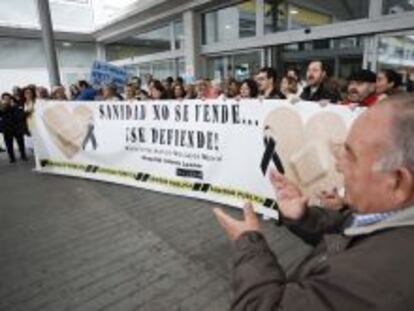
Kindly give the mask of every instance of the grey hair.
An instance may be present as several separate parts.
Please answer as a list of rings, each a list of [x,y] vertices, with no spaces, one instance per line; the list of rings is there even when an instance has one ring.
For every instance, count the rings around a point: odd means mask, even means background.
[[[390,171],[399,167],[406,167],[414,176],[414,95],[408,94],[401,94],[397,95],[391,96],[378,105],[390,107],[392,112],[391,129],[391,135],[393,142],[393,148],[384,154],[374,165],[373,170],[384,172]]]

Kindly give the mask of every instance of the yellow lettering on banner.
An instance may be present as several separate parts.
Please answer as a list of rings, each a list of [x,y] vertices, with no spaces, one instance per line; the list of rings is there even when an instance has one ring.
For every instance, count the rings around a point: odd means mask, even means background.
[[[223,194],[227,195],[234,196],[236,195],[236,191],[231,189],[225,188],[221,188],[213,186],[210,188],[210,192],[213,192],[219,194]]]
[[[185,188],[192,189],[193,187],[193,183],[186,182],[182,181],[176,181],[170,180],[169,183],[169,185],[179,188]]]
[[[148,181],[159,184],[166,185],[167,185],[169,181],[167,181],[169,180],[164,178],[151,176]]]
[[[134,173],[130,172],[123,171],[119,170],[115,170],[107,168],[98,168],[97,172],[105,174],[117,176],[124,177],[133,177],[135,176]]]
[[[223,196],[232,197],[260,204],[264,203],[265,199],[259,196],[243,191],[233,189],[214,186],[211,186],[207,192],[212,193]],[[191,191],[193,189],[194,183],[190,182],[170,179],[162,177],[150,176],[147,181],[149,183],[158,184],[163,186],[176,188],[179,189],[186,189]],[[136,173],[132,172],[125,171],[99,167],[96,173],[126,178],[130,178],[135,179]],[[52,161],[48,160],[46,166],[50,166],[60,168],[64,168],[84,171],[89,165],[78,164],[72,163]]]
[[[247,192],[234,190],[234,189],[225,188],[213,186],[209,189],[209,192],[215,193],[220,195],[236,197],[241,199],[262,204],[265,200],[265,199],[261,197]]]

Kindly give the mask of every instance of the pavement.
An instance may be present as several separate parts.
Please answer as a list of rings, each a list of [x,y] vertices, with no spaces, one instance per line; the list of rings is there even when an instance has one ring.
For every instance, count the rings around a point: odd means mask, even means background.
[[[220,311],[229,310],[231,299],[231,245],[219,227],[211,211],[217,204],[134,188],[80,179],[42,174],[33,171],[33,161],[10,164],[2,152],[0,158],[0,311],[120,310],[177,311],[198,311],[203,310]],[[283,267],[290,272],[311,249],[284,228],[275,226],[272,221],[264,221],[262,225],[271,246]],[[240,210],[224,206],[225,211],[235,216],[241,216]]]

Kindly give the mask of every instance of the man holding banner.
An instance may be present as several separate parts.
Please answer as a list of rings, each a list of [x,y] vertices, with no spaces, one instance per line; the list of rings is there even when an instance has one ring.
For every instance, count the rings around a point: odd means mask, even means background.
[[[346,208],[339,211],[326,210],[307,206],[307,199],[296,186],[275,170],[271,175],[271,182],[277,194],[281,221],[307,242],[316,245],[314,250],[292,275],[287,276],[278,262],[277,255],[272,253],[261,231],[257,217],[249,204],[244,208],[244,221],[235,220],[219,209],[214,210],[218,220],[235,246],[234,266],[235,270],[235,295],[231,310],[319,310],[412,310],[414,306],[414,277],[409,269],[414,261],[413,245],[414,233],[414,97],[410,96],[394,96],[362,113],[353,125],[337,161],[337,167],[344,177]]]

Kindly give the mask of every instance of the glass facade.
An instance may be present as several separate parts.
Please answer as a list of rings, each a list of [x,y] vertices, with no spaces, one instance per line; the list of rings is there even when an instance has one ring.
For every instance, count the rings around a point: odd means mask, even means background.
[[[106,49],[107,59],[111,61],[145,55],[169,51],[171,50],[171,25],[166,25],[150,31],[126,38],[113,44],[106,45]]]
[[[137,73],[135,74],[143,79],[146,74],[152,74],[152,67],[151,63],[141,63],[143,64],[136,65]]]
[[[174,47],[176,50],[180,50],[183,49],[184,45],[184,30],[182,21],[176,21],[173,23],[174,37]]]
[[[143,49],[148,49],[151,53],[158,52],[167,51],[171,49],[171,32],[170,25],[166,25],[145,33],[140,34],[132,38],[134,45],[139,47]],[[144,53],[147,54],[147,52]]]
[[[183,77],[186,75],[186,71],[185,62],[184,58],[179,58],[179,59],[175,61],[177,61],[178,75],[178,76]]]
[[[298,68],[304,77],[307,66],[310,61],[316,59],[321,60],[328,65],[329,70],[328,74],[341,79],[346,79],[351,73],[357,69],[362,68],[363,63],[364,41],[364,37],[349,37],[345,38],[317,40],[308,42],[296,43],[273,48],[273,58],[275,66],[279,72],[285,72],[288,68],[293,67]]]
[[[339,22],[364,18],[368,18],[369,4],[369,0],[350,0],[334,1],[312,0],[301,1],[279,0],[265,0],[264,16],[265,24],[265,33],[305,28],[308,27],[325,25]]]
[[[106,56],[109,61],[113,61],[123,59],[153,54],[163,52],[167,52],[173,50],[182,50],[184,45],[184,30],[182,20],[177,20],[173,22],[150,31],[133,36],[128,37],[115,43],[106,45]]]
[[[414,11],[414,1],[410,0],[383,0],[383,14],[398,14],[406,12]]]
[[[175,77],[176,75],[174,71],[174,60],[163,60],[165,61],[161,61],[153,62],[152,65],[152,74],[155,79],[163,80],[170,76]]]
[[[213,80],[222,80],[231,77],[241,80],[251,77],[258,71],[261,66],[261,51],[249,51],[251,52],[246,52],[228,55],[212,57],[208,58],[206,63],[207,71],[207,77]]]
[[[86,68],[90,69],[97,56],[96,47],[94,43],[75,42],[59,41],[56,44],[58,55],[59,64],[63,67]]]
[[[256,35],[256,0],[250,0],[248,1],[244,1],[237,5],[228,7],[203,14],[202,18],[203,34],[203,44],[208,44],[241,38],[251,37]]]
[[[411,75],[414,75],[414,31],[411,33],[394,35],[392,34],[381,36],[379,40],[378,59],[378,67],[381,69],[394,69],[403,71],[407,72]]]
[[[227,64],[228,60],[225,56],[218,56],[216,57],[211,57],[207,58],[206,66],[206,70],[207,76],[209,79],[216,80],[220,80],[224,79],[227,75],[227,68],[225,68],[225,64]]]
[[[163,80],[170,76],[174,78],[178,76],[183,76],[185,72],[185,62],[183,58],[179,58],[177,59],[170,59],[159,61],[138,64],[129,66],[135,70],[131,70],[131,75],[136,75],[142,78],[147,74],[151,74],[155,79]]]

